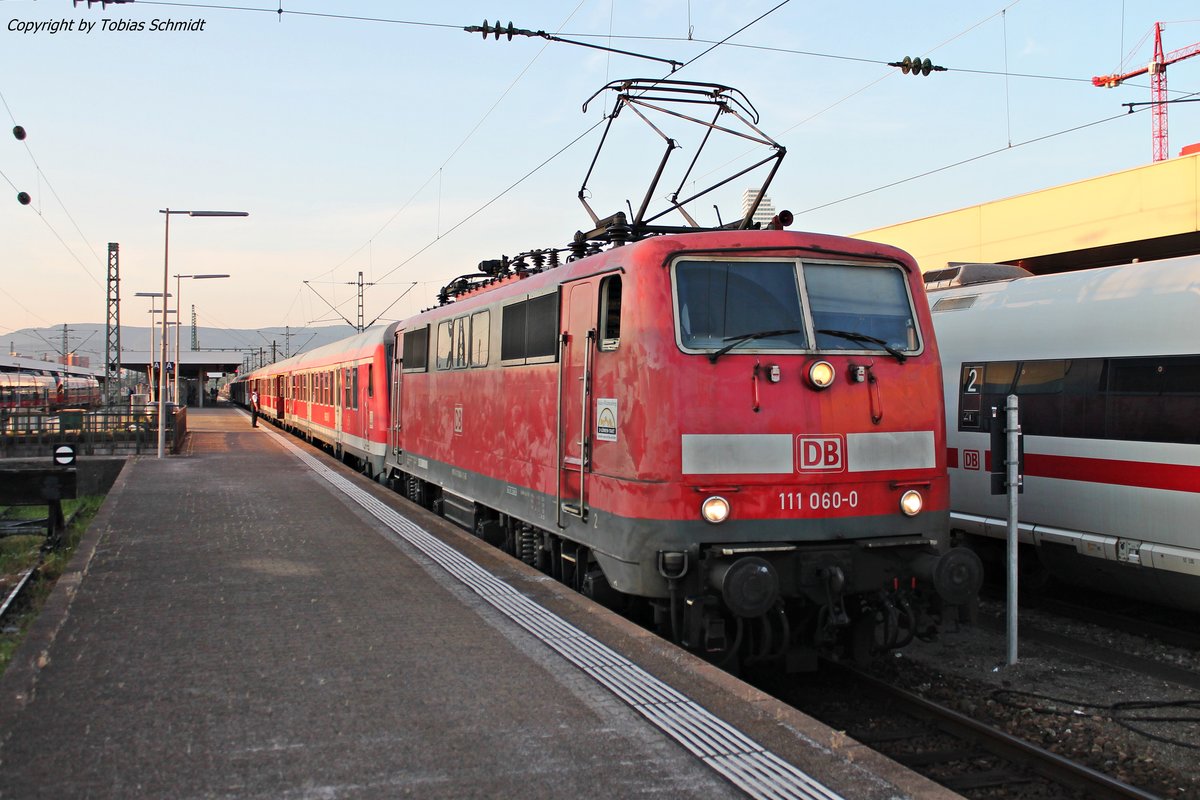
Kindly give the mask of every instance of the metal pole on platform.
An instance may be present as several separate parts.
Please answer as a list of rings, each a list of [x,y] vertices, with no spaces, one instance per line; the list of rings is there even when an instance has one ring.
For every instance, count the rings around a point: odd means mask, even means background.
[[[164,297],[168,295],[169,269],[169,222],[171,214],[185,214],[192,217],[247,217],[249,212],[235,211],[220,211],[172,210],[168,208],[159,211],[165,215],[163,290]],[[158,435],[157,458],[163,458],[165,449],[165,369],[167,350],[166,327],[166,316],[164,313],[163,337],[161,345],[161,359],[163,368],[159,374],[158,425]]]
[[[181,279],[185,278],[194,279],[211,279],[230,278],[230,274],[176,274],[177,285],[176,300],[176,315],[177,323],[175,345],[176,359],[174,377],[174,399],[176,404],[180,406],[180,377],[182,361],[180,335],[181,321],[179,317],[182,308],[181,295]],[[203,387],[201,384],[200,391],[201,398],[203,393]]]
[[[1006,405],[1006,480],[1008,513],[1007,520],[1007,631],[1008,639],[1007,664],[1011,666],[1017,664],[1018,656],[1018,498],[1020,484],[1018,399],[1016,395],[1008,395]]]
[[[153,400],[154,396],[154,387],[156,379],[153,367],[154,341],[154,332],[158,325],[157,319],[153,315],[161,312],[155,307],[157,297],[164,297],[164,320],[168,303],[166,299],[172,295],[156,292],[137,292],[134,297],[149,297],[152,301],[152,307],[150,311],[152,318],[150,326],[150,337],[147,354],[147,386]],[[160,368],[166,366],[160,364]]]

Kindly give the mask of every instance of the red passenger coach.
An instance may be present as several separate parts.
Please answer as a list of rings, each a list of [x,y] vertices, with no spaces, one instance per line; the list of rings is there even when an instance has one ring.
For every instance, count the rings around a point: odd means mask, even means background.
[[[389,416],[388,397],[388,375],[395,324],[385,327],[373,328],[350,338],[266,366],[239,378],[231,389],[234,402],[246,404],[251,391],[257,391],[261,416],[312,441],[321,444],[341,459],[361,468],[368,475],[376,476],[382,472]]]
[[[896,647],[929,627],[928,610],[969,601],[980,580],[979,560],[967,550],[946,548],[948,493],[940,365],[919,271],[909,255],[891,247],[838,237],[773,230],[723,230],[648,238],[547,268],[526,263],[484,262],[487,281],[456,283],[453,301],[401,323],[396,331],[392,424],[386,462],[388,479],[407,495],[592,596],[609,601],[642,598],[660,628],[682,644],[713,654],[787,658],[792,667],[808,666],[818,652],[840,646],[863,656],[875,646]]]

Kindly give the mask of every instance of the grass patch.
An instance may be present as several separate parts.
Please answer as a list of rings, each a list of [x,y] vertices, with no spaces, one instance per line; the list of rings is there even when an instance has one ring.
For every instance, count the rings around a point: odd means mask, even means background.
[[[9,610],[0,624],[0,675],[5,671],[14,654],[71,558],[84,533],[102,504],[104,496],[90,496],[75,500],[63,501],[64,514],[69,518],[74,514],[65,537],[65,544],[61,549],[46,552],[33,582],[25,590],[14,608]],[[0,603],[7,596],[25,570],[37,564],[45,541],[44,530],[34,535],[11,536],[0,539]],[[34,515],[17,517],[35,519],[46,516],[46,507],[9,507],[4,512],[15,509],[35,511]]]

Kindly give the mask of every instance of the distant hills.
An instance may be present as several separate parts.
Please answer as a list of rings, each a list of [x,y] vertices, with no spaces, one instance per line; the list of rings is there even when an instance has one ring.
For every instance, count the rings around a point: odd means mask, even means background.
[[[269,363],[274,352],[276,360],[310,350],[354,334],[354,328],[346,325],[295,328],[269,327],[258,329],[229,329],[199,326],[196,331],[199,350],[234,350],[254,355],[256,362],[260,355]],[[4,353],[42,360],[56,361],[63,351],[63,325],[51,327],[26,328],[3,335]],[[66,352],[89,359],[91,368],[103,369],[105,342],[105,325],[101,323],[67,323],[66,328]],[[152,344],[150,327],[121,325],[121,345],[124,352],[149,350]],[[180,334],[181,347],[185,352],[191,349],[192,331],[186,323]],[[157,348],[157,329],[154,333],[153,347]],[[173,347],[173,325],[169,330]]]

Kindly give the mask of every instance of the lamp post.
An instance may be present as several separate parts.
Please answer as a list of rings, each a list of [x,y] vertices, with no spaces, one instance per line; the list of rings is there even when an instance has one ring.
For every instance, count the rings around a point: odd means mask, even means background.
[[[180,331],[182,326],[179,310],[183,308],[181,300],[181,279],[185,278],[194,279],[218,279],[232,277],[228,274],[176,274],[175,277],[177,282],[176,301],[177,308],[176,313],[176,330],[175,351],[176,359],[174,375],[174,400],[176,404],[180,404],[180,378],[182,358],[181,354]],[[203,385],[199,389],[203,392]]]
[[[147,384],[152,396],[155,382],[155,377],[153,369],[154,335],[157,324],[157,318],[152,316],[151,323],[149,327],[150,338],[149,339],[147,355]],[[138,292],[133,296],[138,297],[147,297],[151,298],[152,306],[149,313],[154,314],[160,313],[156,306],[156,299],[163,296],[162,292]],[[164,309],[166,305],[166,301],[164,299]],[[169,297],[172,295],[168,294],[165,296]]]
[[[164,248],[163,296],[168,296],[169,266],[169,222],[172,214],[185,214],[192,217],[247,217],[249,212],[235,211],[216,211],[174,210],[167,208],[159,211],[165,216]],[[158,418],[158,440],[157,455],[160,459],[164,457],[165,441],[165,370],[160,370],[159,379]],[[161,361],[165,367],[167,351],[166,322],[166,314],[164,314],[163,336],[161,342]]]

